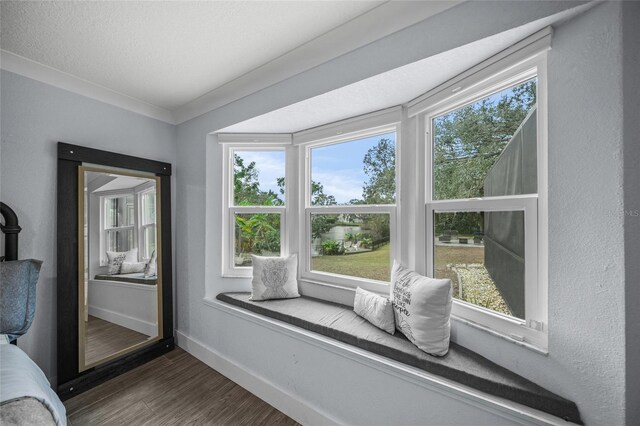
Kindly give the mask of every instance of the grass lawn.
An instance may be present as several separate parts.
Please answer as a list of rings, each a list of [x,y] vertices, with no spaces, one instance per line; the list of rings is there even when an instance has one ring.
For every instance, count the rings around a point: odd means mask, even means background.
[[[390,281],[390,244],[385,244],[374,251],[347,255],[325,256],[319,256],[312,258],[312,270],[384,281]],[[457,275],[446,267],[447,264],[457,264],[484,263],[484,247],[478,247],[436,246],[436,278],[450,278],[454,286],[454,294],[457,294]]]
[[[347,255],[321,256],[312,258],[312,270],[317,271],[390,282],[390,245],[386,244],[374,251]],[[437,245],[435,252],[435,277],[440,278],[447,278],[451,279],[454,291],[453,296],[459,298],[459,281],[458,274],[447,266],[476,264],[484,265],[484,247],[472,246],[465,247],[455,246],[443,246]],[[483,274],[477,274],[478,267],[469,269],[463,266],[462,270],[466,276],[464,280],[464,299],[472,303],[510,315],[510,312],[486,270],[482,268]]]
[[[317,271],[358,277],[389,282],[390,278],[391,267],[390,262],[390,245],[386,244],[373,251],[353,254],[329,256],[320,256],[312,258],[312,270]]]

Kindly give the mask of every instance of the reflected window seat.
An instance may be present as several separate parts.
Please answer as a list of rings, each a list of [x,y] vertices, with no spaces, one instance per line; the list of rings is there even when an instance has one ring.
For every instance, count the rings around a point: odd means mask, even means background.
[[[116,274],[112,275],[106,274],[101,274],[95,275],[94,279],[96,280],[111,281],[131,283],[151,285],[157,285],[157,276],[149,277],[145,277],[143,273],[130,273],[128,274]]]

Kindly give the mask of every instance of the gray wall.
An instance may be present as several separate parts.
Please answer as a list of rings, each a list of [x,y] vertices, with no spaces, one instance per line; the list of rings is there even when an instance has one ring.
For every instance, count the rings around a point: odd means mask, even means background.
[[[17,212],[22,230],[19,237],[20,258],[35,258],[44,260],[37,289],[37,308],[34,322],[28,333],[19,340],[19,344],[50,378],[55,380],[56,370],[56,196],[57,142],[60,141],[175,163],[175,126],[139,115],[2,70],[1,77],[1,169],[0,198]]]
[[[626,393],[627,424],[632,425],[640,420],[640,118],[640,30],[640,2],[624,2],[623,7],[623,93],[624,105],[623,126],[624,147],[623,151],[624,165],[624,206],[626,293],[625,301],[626,315]]]
[[[541,355],[458,322],[453,323],[453,337],[471,349],[577,403],[587,424],[623,424],[625,416],[624,247],[622,217],[609,214],[609,209],[622,209],[622,179],[621,3],[605,3],[557,27],[549,60],[549,239],[549,356]],[[226,126],[476,39],[512,25],[516,26],[568,6],[560,2],[489,3],[475,2],[458,6],[435,17],[250,96],[178,126],[177,179],[178,185],[177,214],[182,225],[177,240],[177,272],[179,285],[177,299],[178,331],[249,371],[335,415],[344,422],[362,422],[366,412],[379,423],[401,412],[405,416],[426,416],[434,394],[423,391],[411,397],[407,388],[397,390],[407,398],[418,398],[422,403],[406,406],[407,412],[389,408],[388,392],[377,389],[376,405],[352,398],[370,381],[365,372],[352,361],[349,381],[340,376],[340,371],[317,367],[323,363],[336,361],[319,349],[311,354],[305,345],[294,339],[266,339],[263,329],[207,305],[202,298],[208,293],[250,289],[248,280],[220,278],[221,205],[217,189],[221,187],[221,171],[212,166],[207,173],[205,159],[208,154],[215,164],[221,164],[221,148],[211,141],[207,147],[207,134]],[[449,421],[475,422],[475,411],[451,412]],[[324,391],[327,377],[337,378],[330,396]],[[246,348],[249,342],[260,348],[261,357]],[[465,410],[450,401],[439,408]],[[264,354],[273,354],[265,368]],[[302,362],[303,354],[317,362]],[[354,402],[345,408],[341,398]],[[288,345],[284,354],[277,345]],[[206,270],[212,278],[207,283]],[[213,241],[206,252],[207,241]],[[389,386],[398,384],[389,379]]]
[[[206,293],[250,289],[248,280],[220,279],[220,204],[221,170],[205,168],[207,154],[219,165],[221,147],[207,142],[208,133],[243,120],[411,62],[575,6],[574,2],[474,2],[455,7],[426,21],[174,128],[162,123],[3,71],[1,83],[2,133],[0,198],[15,208],[21,219],[21,256],[45,259],[38,291],[38,309],[32,330],[20,343],[50,377],[55,374],[55,199],[56,141],[61,140],[175,163],[175,217],[180,226],[175,245],[177,284],[177,330],[217,354],[346,423],[362,423],[364,419],[401,419],[408,423],[493,423],[491,416],[411,382],[246,321],[202,302]],[[637,183],[638,133],[637,115],[623,115],[623,71],[625,89],[637,94],[637,50],[622,63],[623,35],[626,49],[636,47],[638,5],[607,3],[557,27],[549,60],[549,356],[543,356],[455,321],[452,333],[458,342],[577,403],[587,424],[620,424],[637,419],[637,373],[637,356],[625,358],[625,349],[638,353],[638,327],[625,327],[625,283],[627,279],[626,320],[638,325],[638,267],[638,223],[619,212],[638,205]],[[624,102],[637,110],[637,98],[624,97]],[[206,282],[205,272],[210,269],[213,280]]]

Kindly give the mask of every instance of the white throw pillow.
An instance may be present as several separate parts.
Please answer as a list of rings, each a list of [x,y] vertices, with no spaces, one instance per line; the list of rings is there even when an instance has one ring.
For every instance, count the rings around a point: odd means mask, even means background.
[[[151,256],[149,261],[146,265],[143,271],[144,275],[145,278],[157,276],[157,255],[155,250],[154,249]]]
[[[299,296],[297,278],[297,257],[295,254],[288,257],[264,257],[252,255],[253,274],[252,285],[252,293],[251,300],[257,301],[261,300],[295,298]]]
[[[436,279],[425,277],[403,267],[394,261],[391,280],[391,299],[393,304],[397,329],[405,335],[412,343],[425,352],[433,355],[442,356],[448,352],[450,337],[450,317],[452,302],[452,287],[450,279]]]
[[[391,302],[388,298],[380,296],[376,294],[357,287],[354,302],[354,312],[368,321],[377,327],[393,335],[395,332],[395,323],[393,307]]]
[[[143,262],[129,262],[123,261],[121,265],[121,268],[120,273],[122,274],[139,273],[144,272],[145,269],[147,265],[147,263]]]
[[[112,275],[121,273],[121,267],[123,262],[133,263],[138,261],[138,250],[139,249],[135,248],[126,252],[115,252],[107,251],[108,265],[108,274]]]

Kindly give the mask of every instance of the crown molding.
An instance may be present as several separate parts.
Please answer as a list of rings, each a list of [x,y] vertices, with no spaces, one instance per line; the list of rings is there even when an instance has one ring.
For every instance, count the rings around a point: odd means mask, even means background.
[[[40,63],[5,50],[0,50],[0,68],[50,85],[174,125],[182,123],[266,88],[412,25],[444,11],[462,2],[461,0],[419,2],[409,1],[388,1],[373,9],[280,56],[269,62],[173,110],[166,109],[116,91],[52,67]]]
[[[5,50],[0,50],[0,68],[7,71],[17,74],[93,99],[130,111],[152,118],[171,124],[177,124],[171,111],[148,103],[132,97],[107,88],[54,68],[26,58]]]

